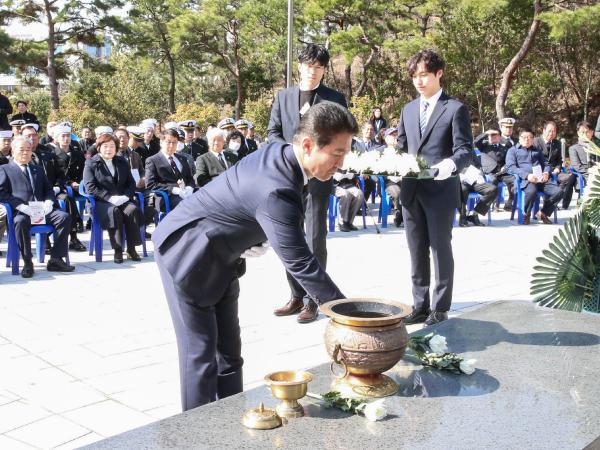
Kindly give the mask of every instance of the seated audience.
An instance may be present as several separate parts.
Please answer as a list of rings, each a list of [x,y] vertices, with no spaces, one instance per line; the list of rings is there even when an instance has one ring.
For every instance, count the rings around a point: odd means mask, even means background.
[[[358,228],[353,225],[354,219],[364,203],[364,194],[357,185],[355,174],[339,171],[334,174],[334,195],[339,198],[339,214],[340,222],[338,225],[340,231],[345,232],[356,231]]]
[[[209,152],[199,157],[196,162],[196,182],[199,187],[203,186],[222,173],[238,161],[237,157],[232,152],[224,150],[224,131],[219,129],[213,129],[207,133],[207,137]],[[235,131],[232,133],[240,133]]]
[[[549,217],[553,213],[557,203],[562,199],[563,192],[551,179],[551,168],[541,150],[533,145],[534,139],[533,131],[528,128],[522,128],[519,135],[519,144],[509,149],[506,158],[506,169],[509,173],[518,175],[520,179],[520,186],[524,193],[524,207],[525,211],[524,224],[529,225],[532,208],[538,192],[543,192],[544,196],[543,206],[537,214],[537,218],[545,224],[553,224]]]
[[[141,244],[140,227],[142,220],[141,213],[135,202],[132,200],[135,194],[135,181],[131,173],[128,162],[122,157],[117,155],[117,149],[119,142],[116,137],[104,133],[96,141],[97,154],[85,162],[84,181],[86,190],[89,195],[93,196],[96,202],[96,210],[101,226],[108,230],[111,245],[114,250],[114,262],[119,264],[123,262],[123,226],[125,230],[128,258],[134,261],[141,261],[135,247]]]
[[[402,209],[400,201],[400,192],[401,177],[395,176],[387,176],[384,178],[385,182],[385,193],[390,196],[392,200],[393,208],[396,210],[394,220],[395,227],[400,227],[403,222]],[[384,157],[387,153],[398,154],[397,141],[397,137],[398,135],[397,128],[390,128],[384,131],[385,146],[387,146],[382,150],[382,154]]]
[[[10,163],[0,166],[0,201],[9,203],[13,211],[16,239],[24,262],[24,266],[21,274],[23,278],[29,278],[33,276],[34,270],[31,247],[31,217],[34,212],[28,202],[43,202],[43,211],[47,223],[52,225],[55,229],[54,238],[54,245],[51,252],[51,256],[47,263],[47,271],[70,272],[75,268],[67,264],[63,259],[68,254],[68,234],[71,228],[71,219],[69,214],[60,210],[55,207],[55,194],[44,173],[43,168],[31,163],[32,154],[30,141],[21,136],[16,136],[12,143],[12,159]]]
[[[498,194],[498,187],[490,182],[486,182],[481,166],[479,157],[473,154],[471,165],[464,169],[458,174],[461,182],[461,206],[459,226],[467,226],[469,222],[476,226],[485,226],[479,219],[478,215],[485,216],[487,215],[491,206],[496,199]],[[479,200],[472,211],[467,212],[466,209],[468,197],[470,193],[476,193],[480,195]]]
[[[184,197],[190,196],[195,186],[194,179],[184,156],[176,152],[178,141],[178,134],[176,130],[170,129],[163,132],[161,143],[161,151],[157,154],[146,159],[146,185],[148,189],[155,190],[162,190],[167,192],[171,209],[175,208]],[[162,196],[155,196],[157,208],[164,212],[166,207],[162,204]]]

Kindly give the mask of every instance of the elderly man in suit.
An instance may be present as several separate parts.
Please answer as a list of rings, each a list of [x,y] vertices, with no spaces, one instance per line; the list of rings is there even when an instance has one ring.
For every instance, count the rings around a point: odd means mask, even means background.
[[[465,105],[445,94],[441,86],[441,80],[444,73],[445,64],[441,56],[430,50],[422,50],[408,60],[408,72],[420,97],[409,103],[403,108],[398,126],[398,140],[400,148],[424,159],[436,175],[433,180],[420,180],[404,177],[401,184],[401,200],[407,240],[411,258],[411,269],[414,310],[406,319],[408,324],[424,322],[429,325],[446,320],[452,299],[454,265],[451,242],[452,227],[456,208],[460,208],[460,182],[456,174],[469,164],[472,147],[472,139],[468,109]],[[433,257],[436,285],[430,298],[430,250]]]
[[[313,106],[323,101],[330,101],[348,107],[343,94],[321,84],[329,59],[329,53],[324,47],[310,43],[300,53],[298,57],[301,85],[285,89],[277,93],[272,107],[270,121],[268,127],[268,137],[270,142],[291,142],[300,120]],[[305,226],[308,245],[323,268],[326,268],[327,256],[326,242],[327,228],[327,213],[329,198],[333,188],[332,179],[324,181],[314,178],[309,182],[305,197],[306,213]],[[287,275],[291,290],[291,299],[282,307],[273,311],[277,315],[288,315],[300,313],[297,322],[306,323],[314,321],[318,315],[318,305],[307,296],[304,288],[288,273]]]
[[[537,214],[537,218],[545,224],[553,224],[549,218],[557,204],[562,198],[563,192],[551,179],[552,168],[548,163],[541,149],[534,145],[534,135],[532,130],[528,128],[521,128],[519,135],[519,143],[508,151],[506,159],[507,172],[520,176],[520,186],[524,193],[524,199],[525,211],[524,224],[529,225],[532,208],[538,192],[544,192],[544,203],[542,208]],[[536,174],[536,165],[540,172]]]
[[[293,140],[293,145],[275,142],[243,159],[196,193],[186,199],[159,224],[153,236],[156,257],[175,328],[179,352],[182,403],[185,410],[240,392],[243,386],[240,330],[238,316],[239,277],[245,270],[244,257],[255,255],[263,248],[261,244],[268,240],[287,270],[316,302],[325,302],[344,297],[311,252],[303,231],[303,188],[312,178],[328,181],[342,165],[357,127],[356,121],[346,108],[330,102],[314,105],[302,119]],[[255,182],[260,173],[260,183]]]
[[[184,156],[176,152],[178,141],[178,134],[176,130],[171,129],[163,131],[161,145],[161,151],[157,154],[146,159],[146,185],[148,189],[166,191],[169,199],[169,204],[171,209],[175,208],[180,202],[184,198],[192,194],[196,185],[190,169]],[[161,196],[156,196],[156,205],[161,211],[165,210]]]
[[[588,121],[582,121],[577,124],[578,143],[570,146],[568,150],[571,167],[579,173],[583,175],[586,183],[588,179],[588,170],[596,159],[595,155],[588,155],[586,148],[586,143],[593,140],[593,136],[594,132],[591,125]]]
[[[31,216],[33,212],[28,202],[36,201],[44,203],[44,212],[47,222],[55,227],[55,237],[50,259],[47,264],[47,271],[71,272],[75,268],[69,265],[62,259],[68,254],[68,236],[71,225],[71,219],[68,213],[55,209],[55,194],[44,173],[43,167],[31,163],[32,153],[31,144],[25,137],[19,136],[12,141],[12,158],[11,162],[0,167],[0,201],[7,202],[14,211],[14,225],[17,242],[24,261],[24,266],[21,274],[23,278],[29,278],[33,276],[34,272],[31,247]]]
[[[198,157],[196,161],[196,178],[198,186],[202,187],[218,176],[238,161],[237,156],[232,152],[224,150],[225,138],[225,132],[217,128],[207,131],[207,138],[209,150],[208,152]]]

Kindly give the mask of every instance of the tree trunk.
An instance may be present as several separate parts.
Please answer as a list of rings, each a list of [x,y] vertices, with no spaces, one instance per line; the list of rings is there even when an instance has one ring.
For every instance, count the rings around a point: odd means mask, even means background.
[[[502,75],[501,83],[496,100],[496,112],[499,121],[506,116],[505,105],[514,75],[520,64],[525,58],[533,46],[537,34],[541,24],[539,17],[542,11],[542,7],[541,0],[534,0],[534,13],[533,20],[528,33],[521,47],[505,69]]]
[[[374,59],[378,51],[374,48],[372,48],[368,57],[363,66],[363,76],[360,84],[357,90],[355,95],[358,97],[362,95],[366,88],[368,80],[368,70]]]
[[[48,25],[48,37],[47,60],[47,74],[51,96],[51,105],[53,111],[58,111],[60,104],[57,75],[55,54],[56,48],[54,23],[51,11],[51,4],[46,0],[44,2],[45,12]]]
[[[239,71],[238,70],[238,74],[236,77],[236,88],[237,96],[235,106],[235,119],[238,120],[241,118],[241,112],[243,100],[243,89],[241,75]]]
[[[350,103],[353,95],[351,63],[346,65],[345,69],[344,74],[345,72],[346,92],[347,102]]]
[[[169,80],[168,103],[169,114],[174,114],[176,110],[175,99],[175,90],[176,86],[175,71],[175,65],[174,60],[169,50],[166,54],[166,58],[168,63],[169,73]]]

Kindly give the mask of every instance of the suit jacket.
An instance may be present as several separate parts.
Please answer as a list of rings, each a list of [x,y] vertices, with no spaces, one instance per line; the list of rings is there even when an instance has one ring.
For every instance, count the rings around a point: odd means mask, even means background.
[[[562,154],[562,146],[560,140],[554,139],[548,144],[544,141],[543,137],[539,136],[534,141],[534,146],[538,147],[544,154],[545,157],[552,170],[557,169],[561,170],[563,161]]]
[[[12,114],[13,110],[12,104],[6,95],[0,94],[0,130],[10,129],[8,117],[9,114]]]
[[[258,149],[258,147],[257,143],[254,139],[248,138],[246,138],[246,143],[248,150],[248,154],[252,153]]]
[[[83,181],[85,185],[86,192],[97,200],[109,202],[111,196],[118,195],[125,195],[131,198],[135,192],[135,181],[131,173],[129,165],[126,159],[117,155],[113,159],[113,164],[115,168],[115,177],[112,176],[106,164],[99,153],[86,161],[84,170]]]
[[[271,144],[263,151],[256,152],[241,160],[212,182],[181,202],[176,208],[159,223],[152,238],[164,269],[172,276],[176,290],[200,306],[214,304],[221,299],[224,292],[237,275],[238,260],[245,249],[267,240],[287,269],[311,296],[321,301],[343,298],[342,294],[309,250],[303,231],[303,207],[302,202],[303,174],[291,145],[276,142]],[[260,173],[260,182],[256,181]]]
[[[280,90],[276,96],[273,103],[267,133],[270,142],[286,142],[291,143],[295,132],[300,122],[300,90],[298,86]],[[347,107],[346,99],[343,94],[321,84],[317,89],[313,102],[315,104],[325,101],[331,101]]]
[[[435,106],[422,136],[421,136],[419,123],[420,117],[420,98],[415,99],[403,108],[398,126],[398,144],[401,149],[411,154],[423,157],[430,167],[447,158],[452,159],[456,166],[458,172],[470,164],[472,149],[472,138],[468,108],[459,101],[448,96],[443,91]],[[443,181],[419,180],[404,177],[401,186],[401,201],[403,205],[411,205],[418,190],[425,195],[436,197],[439,204],[460,208],[460,185],[458,177],[452,177]]]
[[[173,187],[178,187],[177,183],[178,179],[170,164],[162,153],[149,157],[146,161],[145,171],[146,175],[146,185],[147,189],[154,189],[167,191],[171,195]],[[173,157],[177,159],[182,167],[181,171],[181,177],[187,186],[195,187],[196,185],[187,161],[185,157],[174,153]]]
[[[160,140],[155,136],[153,136],[149,144],[143,143],[134,151],[140,155],[142,161],[142,165],[145,167],[147,159],[155,155],[160,152]]]
[[[587,175],[589,166],[588,155],[584,145],[578,143],[571,146],[568,151],[571,167],[581,174]]]
[[[533,165],[540,165],[543,172],[551,173],[552,170],[540,148],[533,146],[529,149],[522,147],[520,143],[508,150],[506,161],[506,172],[518,175],[521,180],[521,188],[525,188],[529,183],[527,176],[533,173]]]
[[[503,146],[499,144],[493,145],[486,141],[476,143],[475,147],[479,150],[481,154],[480,157],[482,170],[486,174],[494,174],[500,172],[505,165],[506,155],[507,149]]]
[[[57,155],[51,149],[39,143],[32,155],[32,162],[42,167],[43,167],[45,174],[51,186],[57,186],[64,190],[65,179],[59,163]]]
[[[23,120],[27,123],[34,123],[39,125],[39,121],[36,115],[27,111],[28,112],[22,113],[17,113],[13,115],[10,119],[10,123],[11,122],[15,120]]]
[[[0,201],[9,203],[13,209],[22,204],[25,204],[32,200],[41,201],[49,200],[56,201],[53,190],[44,173],[43,167],[31,163],[28,165],[33,181],[33,190],[29,181],[19,166],[13,159],[10,163],[0,166]]]
[[[196,161],[196,180],[199,187],[203,186],[222,173],[226,170],[222,165],[217,156],[213,153],[209,151],[209,152],[199,157]],[[223,154],[227,163],[228,168],[238,162],[238,159],[236,155],[229,151],[223,151]]]
[[[50,148],[53,148],[55,155],[56,155],[59,169],[62,173],[61,175],[64,179],[66,183],[70,185],[72,182],[80,183],[83,177],[84,166],[86,162],[84,154],[79,150],[79,146],[76,147],[71,145],[68,154],[55,145],[53,143]]]
[[[204,146],[200,144],[193,140],[190,144],[186,144],[184,148],[179,152],[190,155],[195,162],[198,157],[208,152],[208,145]]]
[[[131,170],[136,169],[142,179],[145,175],[145,168],[140,155],[138,152],[129,147],[125,150],[121,156],[127,161]]]

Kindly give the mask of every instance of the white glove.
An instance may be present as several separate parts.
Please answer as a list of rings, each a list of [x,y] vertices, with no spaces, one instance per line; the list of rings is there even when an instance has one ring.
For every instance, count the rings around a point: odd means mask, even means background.
[[[344,174],[339,172],[335,172],[333,176],[333,178],[335,181],[339,181],[344,178]]]
[[[60,193],[60,188],[56,186],[54,186],[53,189],[55,195],[56,195]]]
[[[430,168],[434,169],[438,169],[438,175],[433,180],[444,180],[450,177],[455,170],[456,170],[456,166],[453,160],[449,158],[447,158]]]
[[[52,200],[45,200],[44,203],[44,214],[47,215],[52,211],[54,205]]]
[[[267,251],[269,247],[269,243],[265,242],[260,245],[256,246],[254,246],[246,250],[242,253],[241,258],[247,258],[258,257],[264,255]]]
[[[31,216],[32,212],[30,207],[26,204],[21,204],[16,207],[16,209],[20,212],[29,216]]]
[[[189,186],[188,186],[184,188],[183,192],[185,193],[185,197],[187,197],[193,194],[193,187]]]
[[[175,195],[180,195],[181,197],[182,188],[178,187],[173,187],[172,190],[172,194]]]

